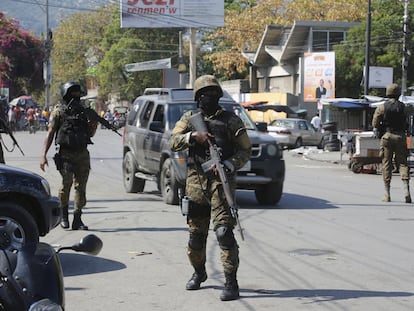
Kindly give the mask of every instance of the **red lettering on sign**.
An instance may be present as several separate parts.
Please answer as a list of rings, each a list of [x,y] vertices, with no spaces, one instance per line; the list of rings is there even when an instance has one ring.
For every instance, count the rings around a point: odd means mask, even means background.
[[[160,5],[174,5],[175,0],[142,0],[142,3],[145,5],[153,5],[151,4]],[[132,6],[138,4],[139,0],[128,0],[127,4]]]

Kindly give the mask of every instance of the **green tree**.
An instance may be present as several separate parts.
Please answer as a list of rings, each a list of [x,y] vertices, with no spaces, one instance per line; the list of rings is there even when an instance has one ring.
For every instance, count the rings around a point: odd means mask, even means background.
[[[62,84],[68,81],[78,81],[82,83],[90,76],[94,76],[96,72],[88,61],[88,57],[93,52],[99,63],[105,52],[100,44],[104,36],[104,29],[112,17],[112,13],[116,5],[102,7],[95,11],[70,15],[64,19],[54,31],[53,36],[52,62],[53,66],[52,101],[55,102],[60,99],[60,88]]]
[[[213,52],[204,56],[206,60],[211,62],[216,73],[227,79],[247,75],[247,60],[243,58],[242,51],[252,51],[256,50],[261,39],[266,25],[273,24],[285,25],[289,26],[293,24],[295,20],[316,21],[361,21],[365,15],[365,11],[361,9],[361,2],[358,0],[321,0],[317,1],[309,0],[294,0],[290,1],[278,0],[263,0],[261,1],[226,1],[227,5],[225,13],[225,27],[218,28],[215,32],[212,32],[209,38],[214,44],[214,48]]]
[[[403,26],[402,22],[404,12],[403,3],[395,1],[377,1],[372,4],[370,57],[370,66],[392,67],[394,74],[393,81],[397,83],[401,83],[402,69],[402,60]],[[363,72],[365,64],[366,32],[366,20],[359,25],[348,32],[347,40],[338,45],[334,48],[336,53],[336,78],[337,97],[357,97],[363,93]],[[408,79],[407,86],[414,81],[413,67],[413,59],[411,58],[409,62]],[[377,95],[384,95],[384,90],[371,89],[369,93]],[[409,28],[413,30],[412,15],[411,13]],[[414,12],[414,5],[410,3],[409,11]],[[412,40],[408,43],[412,48]]]
[[[131,72],[125,72],[125,65],[131,63],[136,63],[172,57],[173,63],[176,63],[178,55],[179,34],[180,28],[155,28],[151,29],[147,28],[119,28],[120,20],[119,13],[115,12],[113,16],[111,24],[106,28],[105,36],[102,42],[102,46],[106,52],[102,62],[99,64],[97,72],[99,84],[99,93],[102,98],[106,98],[110,92],[118,92],[122,99],[131,100],[143,92],[146,87],[162,87],[162,71],[158,70]]]
[[[21,29],[17,20],[7,18],[5,14],[0,11],[0,83],[9,87],[10,91],[10,99],[25,94],[30,94],[36,99],[39,97],[43,87],[43,67],[44,51],[42,43],[40,39]]]

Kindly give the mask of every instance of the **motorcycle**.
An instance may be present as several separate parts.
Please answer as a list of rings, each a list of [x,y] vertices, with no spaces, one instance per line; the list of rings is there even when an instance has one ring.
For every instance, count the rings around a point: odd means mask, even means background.
[[[92,255],[97,255],[100,251],[103,245],[102,241],[95,235],[91,234],[81,239],[80,242],[71,246],[61,247],[56,250],[51,245],[42,242],[36,243],[28,243],[22,246],[20,250],[16,251],[0,250],[0,310],[25,311],[63,311],[65,306],[63,278],[63,273],[59,258],[58,253],[64,250],[72,250],[78,252],[83,252]]]

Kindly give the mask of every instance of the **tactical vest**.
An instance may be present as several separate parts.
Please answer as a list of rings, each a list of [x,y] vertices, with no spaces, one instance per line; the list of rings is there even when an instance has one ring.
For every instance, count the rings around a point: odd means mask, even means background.
[[[232,113],[227,111],[222,111],[215,119],[205,120],[208,130],[214,137],[211,141],[218,146],[221,152],[221,159],[224,160],[228,159],[230,156],[234,154],[234,150],[231,139],[231,134],[228,127],[228,123],[231,117],[232,117]],[[210,158],[208,145],[202,145],[196,144],[189,148],[189,156],[194,159],[194,161],[198,163],[202,163],[209,160]]]
[[[66,106],[60,117],[61,119],[60,127],[57,132],[56,137],[56,144],[59,144],[62,148],[70,150],[78,150],[85,149],[88,144],[93,144],[88,133],[88,119],[84,109],[80,105]]]
[[[384,106],[384,126],[386,131],[393,132],[404,132],[407,126],[406,122],[407,122],[406,118],[405,111],[404,112],[405,107],[403,103],[397,100],[393,101],[387,101]]]

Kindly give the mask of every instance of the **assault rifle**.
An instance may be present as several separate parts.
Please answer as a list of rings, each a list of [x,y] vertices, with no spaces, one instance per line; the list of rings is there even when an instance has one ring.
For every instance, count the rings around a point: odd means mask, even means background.
[[[226,199],[233,217],[236,221],[241,238],[244,242],[244,236],[242,227],[238,217],[238,207],[233,197],[227,177],[221,161],[221,157],[217,145],[212,143],[211,139],[207,139],[208,142],[211,159],[202,165],[203,171],[206,172],[213,168],[218,173],[220,180],[222,184]],[[189,121],[196,130],[200,132],[208,132],[205,122],[201,113],[197,113],[190,117]]]
[[[9,135],[13,142],[14,146],[16,146],[20,151],[23,156],[25,156],[24,152],[23,152],[14,136],[12,131],[4,120],[0,117],[0,131],[5,133]],[[9,151],[13,151],[14,147],[12,150]],[[5,145],[6,151],[7,149]]]
[[[87,118],[91,121],[98,122],[107,128],[111,130],[117,134],[122,137],[122,134],[119,133],[116,128],[112,125],[105,119],[98,115],[95,110],[89,107],[84,107],[78,99],[72,98],[68,104],[67,103],[66,109],[70,110],[73,109],[83,109],[83,111],[85,111]]]

